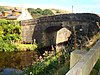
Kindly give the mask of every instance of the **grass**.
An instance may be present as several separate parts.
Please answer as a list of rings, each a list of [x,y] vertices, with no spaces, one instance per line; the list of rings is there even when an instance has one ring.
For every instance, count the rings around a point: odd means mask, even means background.
[[[91,75],[97,75],[98,73],[99,72],[95,69],[93,69],[90,74]]]
[[[94,70],[95,68],[98,72],[100,68],[100,56],[97,62],[94,67]]]
[[[66,61],[64,65],[57,70],[54,74],[55,75],[65,75],[69,70],[69,61]]]
[[[90,74],[91,75],[97,75],[99,71],[100,67],[100,56],[99,58],[93,69]]]
[[[66,60],[64,63],[64,64],[59,63],[58,67],[55,69],[54,67],[52,70],[48,71],[49,72],[45,75],[64,75],[69,71],[69,67],[70,63],[69,60]],[[60,53],[56,56],[59,58],[60,57]],[[58,63],[60,61],[58,58]],[[61,54],[62,54],[62,53],[61,52]],[[62,58],[61,57],[61,59],[62,59]]]
[[[34,64],[34,66],[33,66],[31,68],[30,67],[27,67],[25,71],[26,72],[26,75],[29,75],[29,72],[32,72],[33,73],[33,75],[40,75],[41,72],[41,75],[64,75],[69,70],[69,60],[66,60],[66,56],[65,55],[64,56],[62,52],[58,52],[56,55],[56,56],[53,55],[50,57],[45,58],[43,61],[39,62],[38,63]],[[63,58],[64,57],[64,58]],[[66,61],[65,60],[66,60]],[[59,73],[59,74],[58,74]]]

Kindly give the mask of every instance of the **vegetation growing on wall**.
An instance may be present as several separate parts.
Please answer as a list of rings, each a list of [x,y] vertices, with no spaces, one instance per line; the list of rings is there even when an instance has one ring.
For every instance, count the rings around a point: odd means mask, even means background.
[[[21,40],[21,35],[20,37],[21,31],[21,26],[20,26],[18,21],[14,21],[4,20],[0,20],[0,51],[13,51],[17,48],[16,47],[13,43],[18,41]]]

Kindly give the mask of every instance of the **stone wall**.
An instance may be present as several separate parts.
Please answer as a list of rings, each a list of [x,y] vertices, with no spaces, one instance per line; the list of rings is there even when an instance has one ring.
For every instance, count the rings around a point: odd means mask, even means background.
[[[22,41],[28,43],[29,43],[33,42],[33,39],[32,38],[35,27],[35,26],[37,23],[37,21],[32,19],[33,20],[25,20],[21,21],[22,34]]]
[[[66,28],[72,32],[73,35],[73,30],[74,32],[73,27],[74,27],[76,32],[77,32],[76,34],[80,36],[80,35],[84,34],[86,35],[90,35],[87,37],[92,37],[90,36],[95,34],[93,33],[96,33],[99,28],[97,28],[97,24],[96,24],[98,21],[98,25],[100,28],[100,17],[96,16],[98,15],[92,14],[85,13],[81,14],[64,14],[52,16],[48,16],[39,18],[34,20],[35,19],[29,20],[21,21],[22,29],[22,33],[23,41],[28,42],[33,42],[34,39],[36,39],[37,43],[41,45],[45,45],[43,46],[49,45],[56,44],[56,39],[57,31],[61,30],[60,29],[65,27]]]
[[[89,22],[94,21],[100,21],[100,19],[98,15],[89,13],[77,13],[75,14],[63,14],[52,16],[48,16],[39,18],[38,21],[39,23],[48,22],[57,22],[70,21],[75,21],[73,20],[78,21],[84,21],[82,22],[87,21],[91,21]]]

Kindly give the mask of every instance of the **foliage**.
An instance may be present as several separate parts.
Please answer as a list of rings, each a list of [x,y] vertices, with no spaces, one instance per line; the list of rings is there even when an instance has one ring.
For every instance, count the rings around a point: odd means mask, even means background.
[[[94,70],[95,68],[98,72],[100,68],[100,56],[97,62],[94,67]]]
[[[28,11],[32,14],[36,14],[37,13],[34,8],[28,8]]]
[[[54,15],[54,14],[51,10],[47,9],[43,10],[42,14],[45,15]]]
[[[37,48],[37,44],[14,44],[17,46],[17,50],[21,51],[25,50],[23,51],[31,50],[35,50]]]
[[[0,6],[0,12],[8,10],[6,7],[2,6]]]
[[[25,71],[25,75],[29,75],[30,73],[32,73],[32,75],[40,75],[41,74],[41,75],[53,75],[51,72],[52,70],[53,72],[56,71],[58,68],[61,68],[61,66],[63,66],[64,63],[66,62],[62,60],[59,60],[59,57],[60,59],[64,59],[65,60],[65,58],[62,58],[63,55],[62,54],[61,52],[55,56],[52,57],[48,57],[44,59],[44,61],[41,62],[38,62],[36,64],[34,64],[29,67],[26,68],[24,71]],[[61,57],[61,58],[60,57]],[[62,63],[63,62],[63,63]]]
[[[12,51],[16,50],[16,46],[12,44],[8,41],[6,41],[2,40],[1,42],[0,40],[0,51]]]
[[[54,15],[54,13],[49,9],[45,9],[43,10],[39,8],[36,9],[32,8],[28,8],[28,10],[31,14],[33,17],[33,19],[36,15],[36,18],[43,16]]]
[[[100,69],[100,56],[94,67],[93,68],[93,69],[90,74],[91,75],[97,75]]]
[[[3,34],[3,29],[1,25],[0,27],[0,40],[2,40]]]
[[[0,20],[0,51],[13,51],[17,48],[11,43],[13,43],[17,41],[21,40],[21,35],[20,37],[21,31],[21,26],[20,26],[18,21],[14,21],[4,20]]]
[[[49,72],[47,71],[53,68],[58,66],[54,64],[57,63],[57,57],[56,59],[52,59],[47,61],[48,62],[39,62],[35,64],[31,67],[26,68],[25,71],[26,75],[27,75],[31,74],[29,73],[32,72],[32,75],[40,75],[38,74],[44,75],[45,72]]]
[[[28,10],[32,15],[35,14],[41,14],[42,16],[42,9],[38,8],[36,9],[32,8],[28,8]]]
[[[36,9],[35,10],[37,14],[42,14],[42,9],[38,8]]]
[[[70,62],[68,60],[66,63],[55,72],[54,71],[53,75],[65,75],[69,70],[69,66]]]

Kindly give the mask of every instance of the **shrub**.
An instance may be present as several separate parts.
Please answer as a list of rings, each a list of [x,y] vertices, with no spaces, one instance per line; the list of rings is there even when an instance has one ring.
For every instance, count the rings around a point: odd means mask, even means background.
[[[4,20],[0,20],[0,51],[14,51],[16,48],[16,46],[11,43],[13,42],[17,42],[15,41],[21,40],[21,35],[20,37],[21,31],[21,27],[18,21]]]
[[[16,44],[18,50],[20,51],[24,51],[31,50],[29,51],[33,50],[36,50],[37,48],[37,44]]]
[[[52,71],[57,70],[60,66],[61,68],[62,64],[66,63],[62,60],[61,59],[59,64],[59,58],[60,56],[63,60],[64,59],[66,58],[62,58],[62,53],[60,53],[55,56],[51,57],[47,58],[49,57],[45,58],[45,60],[41,62],[37,62],[37,63],[32,65],[29,67],[28,67],[24,70],[25,74],[25,75],[29,75],[31,71],[32,75],[41,75],[39,74],[43,75],[47,75],[52,73],[49,71]],[[63,62],[65,63],[62,63]]]

